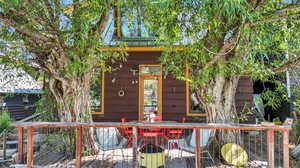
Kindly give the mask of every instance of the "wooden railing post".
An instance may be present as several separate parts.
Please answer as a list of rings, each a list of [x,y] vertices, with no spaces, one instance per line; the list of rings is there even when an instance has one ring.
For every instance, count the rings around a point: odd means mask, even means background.
[[[34,139],[33,135],[34,129],[33,127],[28,127],[27,130],[28,141],[27,148],[27,168],[32,168],[33,166],[33,162],[34,146]]]
[[[24,159],[23,161],[24,157],[23,159],[24,153],[24,145],[23,138],[24,140],[23,135],[23,129],[22,127],[18,127],[18,156],[17,160],[19,161],[16,161],[20,164],[23,163]]]
[[[137,151],[138,147],[137,143],[138,145],[138,140],[137,136],[138,132],[137,127],[133,127],[133,157],[134,167],[138,167],[137,158]]]
[[[201,166],[201,140],[200,135],[201,137],[200,132],[200,128],[197,128],[195,129],[196,133],[196,140],[195,138],[196,143],[195,158],[195,166],[196,168],[200,168]]]
[[[82,149],[82,127],[80,126],[81,127],[77,127],[76,134],[76,168],[80,168],[81,167],[81,163]]]
[[[282,132],[283,134],[283,167],[285,168],[289,168],[289,132],[290,131],[286,130]]]
[[[275,164],[274,166],[274,131],[273,129],[269,129],[268,131],[267,129],[267,140],[268,156],[268,168],[274,168]]]

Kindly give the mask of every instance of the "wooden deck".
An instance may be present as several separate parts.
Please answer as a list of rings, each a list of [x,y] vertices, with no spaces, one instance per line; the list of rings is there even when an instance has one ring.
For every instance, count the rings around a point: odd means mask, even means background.
[[[132,153],[132,148],[127,149],[121,149],[108,151],[104,151],[101,154],[93,156],[82,157],[82,163],[81,167],[86,168],[96,168],[100,167],[111,168],[130,168],[134,167],[133,156],[124,156],[124,153],[128,154]],[[195,167],[194,154],[176,149],[168,151],[165,151],[166,157],[166,161],[165,168],[191,168]],[[36,162],[38,159],[42,164],[33,166],[33,168],[76,168],[76,159],[70,160],[66,159],[63,154],[55,153],[51,153],[47,152],[47,158],[41,158],[41,156],[35,158]],[[214,160],[214,163],[210,160],[206,158],[201,158],[202,167],[211,168],[234,168],[236,167],[224,164],[219,160]],[[249,161],[247,165],[242,167],[249,168],[260,168],[267,167],[267,160],[263,161],[258,159]],[[11,167],[20,168],[25,168],[28,166],[24,164],[16,164]]]

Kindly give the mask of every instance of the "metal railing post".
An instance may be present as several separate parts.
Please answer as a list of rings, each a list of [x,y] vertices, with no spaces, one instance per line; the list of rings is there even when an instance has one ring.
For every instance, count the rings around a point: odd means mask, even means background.
[[[195,167],[197,168],[201,168],[201,140],[200,135],[201,137],[200,132],[200,128],[197,128],[195,129],[196,133],[196,137],[195,141],[196,139],[196,143],[195,158]]]
[[[132,145],[133,149],[133,157],[134,167],[138,168],[136,167],[138,167],[137,156],[137,149],[138,145],[136,144],[138,144],[138,140],[137,136],[138,132],[137,127],[133,127],[133,147]]]
[[[272,129],[268,129],[267,132],[267,140],[268,156],[268,168],[274,168],[275,164],[274,166],[274,130]]]
[[[80,126],[81,127],[77,127],[76,132],[76,168],[80,168],[81,167],[81,163],[82,149],[82,127]]]
[[[283,131],[282,130],[283,136],[283,167],[285,168],[289,168],[289,131],[287,130]]]
[[[33,134],[34,128],[32,127],[28,127],[27,130],[28,141],[27,148],[28,146],[27,153],[27,168],[32,168],[33,166],[33,162],[34,146],[34,138]]]
[[[24,140],[23,127],[18,127],[18,156],[17,161],[19,164],[23,163],[24,159],[23,154],[24,156]]]

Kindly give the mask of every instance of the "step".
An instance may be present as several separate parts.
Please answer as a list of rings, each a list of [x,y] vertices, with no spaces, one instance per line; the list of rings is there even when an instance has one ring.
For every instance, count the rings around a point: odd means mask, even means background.
[[[6,156],[7,158],[10,157],[17,152],[17,149],[6,149]],[[0,157],[3,158],[3,150],[0,150]]]
[[[9,145],[13,145],[18,144],[18,141],[16,140],[10,140],[6,141],[6,144]]]
[[[19,141],[14,140],[10,140],[6,142],[6,148],[8,149],[13,148],[17,148],[18,142]],[[3,142],[0,142],[0,149],[3,149]]]
[[[10,167],[8,168],[27,168],[27,165],[25,164],[13,164],[15,165],[10,165]],[[49,166],[41,166],[33,165],[33,168],[46,168]]]
[[[16,164],[14,165],[10,165],[10,167],[8,168],[27,168],[27,165],[25,164]],[[35,166],[34,164],[33,168],[45,168],[45,166]]]

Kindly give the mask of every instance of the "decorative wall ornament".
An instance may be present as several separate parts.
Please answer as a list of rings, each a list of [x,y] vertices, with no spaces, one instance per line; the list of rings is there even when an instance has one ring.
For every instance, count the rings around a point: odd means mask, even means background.
[[[138,80],[137,79],[133,79],[131,83],[134,84],[138,84]]]
[[[131,69],[130,70],[132,73],[134,78],[131,83],[133,84],[137,84],[138,82],[136,78],[135,80],[135,78],[139,71],[139,67],[136,65],[132,65]]]
[[[116,83],[117,75],[117,73],[113,73],[112,83]]]
[[[116,80],[115,76],[112,80],[112,83],[115,83]]]
[[[125,92],[122,88],[120,91],[119,89],[118,95],[119,97],[123,97],[125,94]]]

